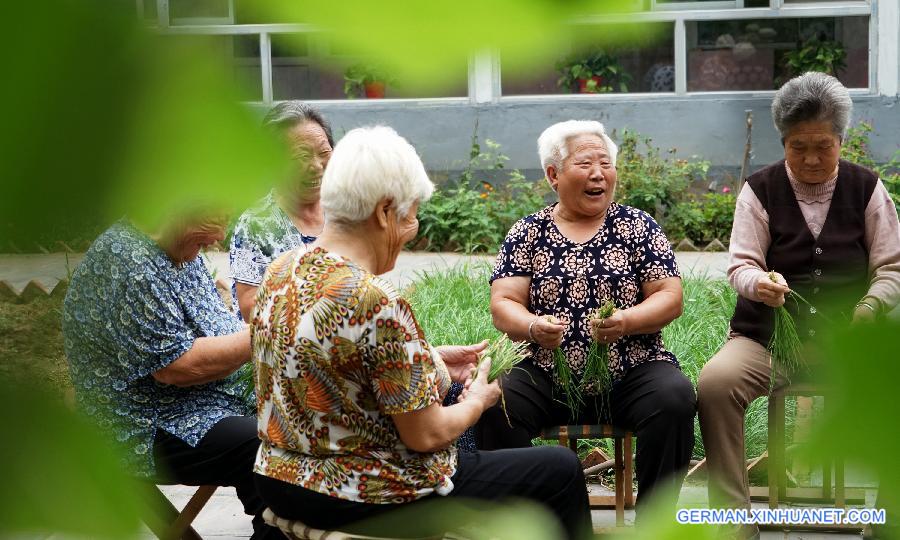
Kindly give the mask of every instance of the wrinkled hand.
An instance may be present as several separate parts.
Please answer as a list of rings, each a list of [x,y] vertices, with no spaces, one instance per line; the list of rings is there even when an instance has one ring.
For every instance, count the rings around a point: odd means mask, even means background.
[[[775,308],[782,306],[785,302],[785,295],[791,291],[783,276],[777,273],[774,274],[778,282],[776,283],[771,280],[767,274],[762,275],[757,282],[756,289],[757,294],[762,302],[768,306]]]
[[[567,325],[565,321],[562,321],[552,316],[548,316],[549,320],[541,316],[534,323],[532,327],[531,334],[535,343],[546,349],[554,349],[560,346]]]
[[[489,342],[485,340],[480,343],[471,345],[454,345],[440,346],[435,349],[439,354],[444,362],[450,374],[451,380],[455,382],[464,383],[471,375],[478,362],[481,353],[485,350]]]
[[[501,390],[497,380],[488,384],[488,379],[491,362],[491,359],[485,359],[478,368],[477,375],[474,379],[470,378],[466,381],[465,386],[458,400],[460,403],[474,400],[480,403],[483,411],[494,405],[500,398]]]
[[[592,336],[595,341],[604,344],[608,344],[614,342],[628,333],[628,322],[625,310],[618,310],[609,317],[604,319],[596,319],[590,321]]]

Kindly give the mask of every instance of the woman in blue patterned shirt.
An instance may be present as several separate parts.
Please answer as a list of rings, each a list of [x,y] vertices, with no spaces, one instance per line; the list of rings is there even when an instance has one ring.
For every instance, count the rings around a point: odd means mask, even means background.
[[[638,507],[657,486],[679,489],[694,446],[693,423],[696,398],[691,382],[681,373],[675,356],[664,348],[660,330],[682,313],[682,286],[675,259],[665,234],[647,213],[613,202],[617,176],[615,165],[617,148],[598,121],[567,121],[548,127],[538,140],[541,164],[560,201],[518,221],[510,230],[500,250],[491,279],[491,308],[495,326],[515,339],[531,342],[531,357],[503,381],[509,421],[503,411],[496,407],[483,415],[475,431],[479,450],[528,446],[543,428],[561,424],[610,422],[633,431],[637,437]],[[583,388],[583,403],[574,411],[568,408],[553,354],[560,347],[575,384],[580,384],[593,340],[608,347],[611,387],[598,394],[596,385]],[[611,299],[618,310],[606,319],[590,322],[589,313]]]
[[[199,253],[201,248],[224,239],[225,219],[190,218],[173,220],[160,234],[151,236],[122,219],[97,238],[74,273],[65,299],[63,318],[64,343],[79,407],[121,448],[128,473],[160,483],[234,486],[247,514],[253,515],[254,538],[284,539],[283,534],[261,521],[262,503],[255,489],[251,470],[259,444],[255,417],[242,396],[242,387],[234,372],[250,359],[250,332],[227,310]]]

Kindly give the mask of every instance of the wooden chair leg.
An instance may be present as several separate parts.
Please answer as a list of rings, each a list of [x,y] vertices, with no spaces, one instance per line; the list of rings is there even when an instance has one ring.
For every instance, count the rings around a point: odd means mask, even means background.
[[[627,431],[625,435],[624,446],[624,490],[625,500],[624,502],[625,508],[634,508],[635,502],[635,498],[633,484],[633,434]]]
[[[835,460],[834,489],[835,507],[840,508],[844,508],[846,505],[845,484],[844,471],[844,461],[842,456],[838,456]]]
[[[142,517],[144,522],[157,538],[166,538],[169,532],[170,525],[177,517],[179,513],[164,494],[154,485],[148,484],[145,489],[140,490],[145,503],[145,511]]]
[[[784,424],[783,403],[783,397],[776,395],[770,395],[768,405],[768,440],[769,468],[768,472],[769,480],[769,507],[773,509],[778,508],[779,503],[780,487],[784,473],[784,465],[782,457],[784,450],[783,439],[779,430],[780,426]]]
[[[621,438],[616,437],[614,440],[614,446],[615,450],[614,457],[615,479],[615,503],[616,523],[617,527],[624,526],[625,485],[624,476],[624,461],[623,442]]]
[[[206,485],[199,487],[170,527],[167,538],[176,539],[189,538],[192,540],[201,538],[191,526],[192,523],[216,490],[217,486]]]

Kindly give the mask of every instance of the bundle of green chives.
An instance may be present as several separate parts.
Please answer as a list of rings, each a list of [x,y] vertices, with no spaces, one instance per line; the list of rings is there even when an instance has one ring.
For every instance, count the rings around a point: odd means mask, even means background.
[[[500,395],[501,407],[507,419],[508,425],[513,428],[508,415],[500,377],[509,373],[530,354],[528,342],[517,342],[512,340],[505,334],[501,334],[501,336],[489,344],[479,359],[478,366],[485,360],[490,360],[491,364],[488,374],[488,382],[498,381],[501,391]],[[477,378],[478,368],[477,366],[473,375],[473,380]]]
[[[563,391],[566,404],[573,416],[583,402],[580,389],[576,383],[575,378],[568,363],[564,352],[560,346],[553,350],[554,362],[554,367],[559,385]],[[558,323],[558,319],[550,315],[545,315],[541,317],[548,322]]]
[[[592,340],[589,351],[582,382],[582,388],[586,389],[593,385],[601,392],[608,392],[611,382],[611,376],[609,370],[609,345]],[[607,319],[617,311],[613,300],[608,300],[599,307],[589,313],[588,318],[591,321]]]
[[[565,355],[560,346],[554,349],[554,365],[559,384],[563,391],[566,404],[574,417],[575,413],[583,402],[579,386],[575,383],[573,375],[569,366]]]
[[[770,379],[770,391],[774,388],[778,371],[788,378],[807,366],[802,355],[802,344],[793,318],[784,305],[776,308],[773,332],[767,347],[772,359],[772,367]],[[789,294],[796,302],[797,298],[811,307],[808,301],[792,290]],[[769,279],[774,283],[778,282],[774,271],[768,274]]]
[[[510,373],[516,365],[526,358],[529,354],[528,346],[528,342],[517,342],[510,339],[506,334],[502,334],[499,338],[491,342],[482,354],[478,364],[487,359],[491,359],[491,365],[488,376],[488,382],[492,382],[501,376]],[[477,367],[476,372],[477,377]]]

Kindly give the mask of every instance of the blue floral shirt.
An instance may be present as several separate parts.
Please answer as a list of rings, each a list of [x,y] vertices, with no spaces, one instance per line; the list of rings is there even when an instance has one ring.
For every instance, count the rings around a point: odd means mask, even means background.
[[[240,216],[235,226],[230,243],[229,258],[233,282],[232,287],[232,304],[239,317],[241,317],[237,302],[236,283],[258,286],[262,283],[266,268],[276,258],[283,253],[298,248],[302,248],[315,241],[315,237],[301,233],[284,210],[276,202],[273,191]]]
[[[584,370],[592,338],[588,314],[608,300],[613,300],[617,308],[625,309],[643,302],[642,284],[679,275],[675,256],[663,231],[648,213],[631,207],[612,203],[608,209],[606,219],[594,237],[583,243],[572,242],[560,232],[553,220],[554,204],[520,220],[511,228],[499,252],[490,281],[513,276],[530,277],[529,310],[538,315],[551,315],[569,322],[561,346],[572,371],[580,377]],[[666,361],[678,366],[675,356],[664,348],[661,331],[647,334],[629,335],[617,340],[610,346],[609,365],[614,384],[620,380],[630,368],[648,361]],[[531,354],[534,365],[553,373],[553,351],[531,343]]]
[[[226,335],[241,330],[242,325],[226,308],[201,257],[178,268],[156,243],[125,221],[119,221],[98,237],[74,273],[65,300],[63,316],[64,343],[79,407],[122,447],[129,472],[139,476],[155,475],[152,451],[156,429],[161,429],[194,446],[222,418],[253,413],[241,397],[243,388],[234,374],[222,380],[192,387],[178,387],[157,382],[151,374],[170,364],[190,349],[197,337]]]

